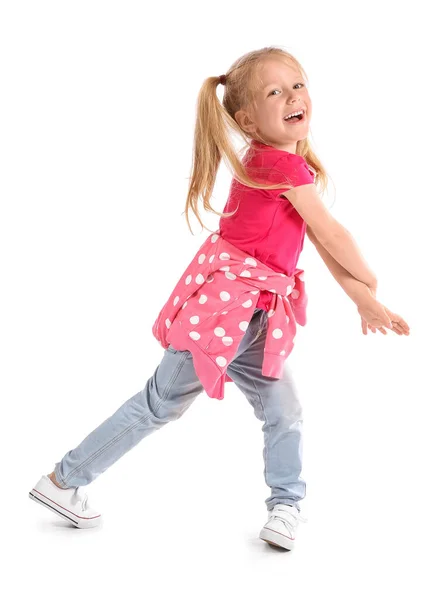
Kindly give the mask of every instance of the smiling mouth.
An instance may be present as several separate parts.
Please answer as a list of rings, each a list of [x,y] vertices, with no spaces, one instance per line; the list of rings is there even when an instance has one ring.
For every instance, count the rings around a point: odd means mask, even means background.
[[[290,119],[284,119],[285,123],[295,124],[298,123],[305,121],[306,117],[306,112],[303,112],[303,114],[295,117],[293,117]]]

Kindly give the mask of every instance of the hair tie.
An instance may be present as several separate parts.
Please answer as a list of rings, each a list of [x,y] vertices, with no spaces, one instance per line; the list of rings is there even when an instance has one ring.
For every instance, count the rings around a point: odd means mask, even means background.
[[[225,74],[219,76],[219,83],[221,83],[223,85],[227,84],[226,83],[227,78]]]

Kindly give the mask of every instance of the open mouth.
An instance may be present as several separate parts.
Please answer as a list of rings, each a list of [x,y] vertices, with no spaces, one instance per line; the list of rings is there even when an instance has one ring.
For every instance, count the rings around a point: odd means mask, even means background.
[[[289,119],[284,119],[285,122],[290,124],[299,123],[304,121],[306,117],[305,118],[306,113],[304,112],[300,115],[298,115]]]

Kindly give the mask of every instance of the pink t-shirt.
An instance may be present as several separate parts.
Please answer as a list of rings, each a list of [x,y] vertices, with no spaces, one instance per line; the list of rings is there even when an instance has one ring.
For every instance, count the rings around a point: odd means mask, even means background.
[[[224,212],[231,212],[239,205],[238,210],[232,217],[219,219],[219,232],[223,238],[271,268],[290,276],[294,273],[303,246],[306,229],[306,223],[287,199],[280,195],[286,189],[264,190],[250,188],[233,179]],[[252,140],[251,144],[243,158],[243,162],[250,176],[261,183],[282,183],[289,179],[294,187],[301,185],[314,183],[315,173],[303,157]],[[270,291],[262,290],[256,307],[269,311],[273,295]]]

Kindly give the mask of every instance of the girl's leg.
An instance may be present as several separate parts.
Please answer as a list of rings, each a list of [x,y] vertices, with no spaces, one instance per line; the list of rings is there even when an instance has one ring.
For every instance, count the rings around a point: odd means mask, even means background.
[[[203,390],[194,369],[191,353],[187,351],[176,351],[171,346],[165,351],[162,361],[143,389],[128,400],[112,415],[87,436],[76,448],[67,452],[60,462],[55,465],[54,473],[59,487],[66,488],[87,485],[145,437],[169,422],[179,418]]]
[[[251,342],[242,354],[238,355],[229,365],[227,373],[244,394],[252,406],[256,417],[264,422],[262,429],[264,433],[264,475],[266,483],[271,488],[271,494],[265,501],[269,511],[277,503],[293,505],[300,510],[298,502],[304,498],[306,493],[306,482],[300,477],[302,466],[302,451],[303,443],[302,434],[303,414],[295,385],[287,362],[282,379],[264,377],[261,372],[268,316],[266,312],[261,310],[261,314],[255,315],[257,326],[250,329],[252,336]]]

